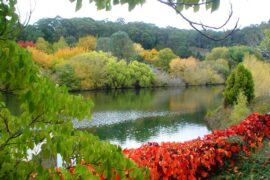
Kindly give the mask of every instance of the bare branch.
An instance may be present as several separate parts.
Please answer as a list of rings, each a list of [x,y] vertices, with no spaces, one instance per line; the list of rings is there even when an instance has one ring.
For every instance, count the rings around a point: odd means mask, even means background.
[[[188,22],[190,26],[200,34],[205,37],[214,41],[219,41],[224,40],[230,36],[237,31],[239,19],[237,20],[233,29],[229,31],[226,35],[220,38],[216,38],[209,35],[207,32],[208,29],[215,30],[219,30],[223,28],[228,24],[232,17],[233,13],[232,4],[230,4],[230,9],[228,17],[225,22],[221,25],[219,26],[215,26],[207,25],[203,23],[194,21],[191,20],[182,13],[177,7],[177,6],[182,5],[188,5],[193,6],[198,5],[200,6],[206,4],[211,3],[215,0],[211,0],[199,3],[182,3],[174,2],[171,0],[166,0],[168,1],[162,0],[158,0],[159,2],[164,4],[174,9],[178,15],[179,14],[186,22]],[[201,30],[197,27],[200,27],[204,30]]]
[[[209,4],[215,1],[216,0],[206,0],[208,1],[197,3],[193,3],[179,2],[171,2],[171,4],[177,5],[180,6],[178,5],[191,6],[197,6],[198,5],[199,6]],[[169,4],[169,3],[165,1],[161,0],[157,0],[160,2],[164,4],[170,5]]]

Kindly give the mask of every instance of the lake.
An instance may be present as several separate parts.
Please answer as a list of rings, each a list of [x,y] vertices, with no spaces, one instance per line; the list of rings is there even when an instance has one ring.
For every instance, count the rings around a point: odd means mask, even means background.
[[[213,109],[219,106],[222,102],[222,94],[223,86],[216,86],[212,87],[200,87],[178,88],[167,88],[132,90],[133,89],[125,90],[95,91],[81,92],[80,94],[87,98],[91,98],[95,105],[91,113],[92,114],[91,121],[87,120],[78,123],[74,120],[74,127],[88,131],[96,135],[101,139],[119,145],[124,148],[134,148],[148,142],[158,142],[171,141],[180,142],[193,139],[211,132],[211,129],[209,129],[203,119],[209,109]]]

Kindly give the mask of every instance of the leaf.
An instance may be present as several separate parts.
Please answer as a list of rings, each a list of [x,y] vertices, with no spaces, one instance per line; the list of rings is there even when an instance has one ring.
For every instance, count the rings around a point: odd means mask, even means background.
[[[198,12],[200,7],[199,5],[195,5],[193,9],[194,12]]]
[[[82,0],[77,0],[76,5],[76,10],[77,12],[80,8],[81,10],[82,4]]]
[[[220,0],[214,0],[212,3],[211,12],[213,12],[217,10],[219,8],[220,4]]]

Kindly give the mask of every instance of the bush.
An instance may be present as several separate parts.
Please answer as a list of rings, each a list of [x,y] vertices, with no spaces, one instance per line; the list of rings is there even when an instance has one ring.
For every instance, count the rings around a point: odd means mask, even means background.
[[[71,65],[65,64],[65,65],[59,66],[57,66],[56,71],[56,73],[58,77],[58,83],[61,85],[66,85],[70,90],[74,90],[79,89],[80,85],[80,81],[75,76],[75,72]]]
[[[213,61],[205,62],[201,62],[192,57],[188,57],[190,58],[184,59],[177,58],[172,60],[170,64],[170,70],[171,74],[177,76],[181,78],[189,85],[199,85],[216,84],[220,84],[224,83],[224,79],[221,75],[216,72],[213,66],[213,64],[217,64],[217,62]]]
[[[150,50],[143,50],[141,53],[141,55],[145,61],[152,64],[154,63],[156,58],[158,54],[158,51],[156,49],[152,49]]]
[[[254,85],[252,75],[250,71],[245,68],[242,64],[239,64],[231,73],[228,78],[226,82],[226,85],[224,93],[224,103],[225,107],[228,105],[233,105],[237,100],[237,95],[238,97],[240,91],[243,91],[244,94],[247,98],[247,102],[248,100],[249,104],[254,97]]]
[[[155,61],[155,65],[158,67],[162,68],[164,70],[168,71],[169,69],[169,65],[172,59],[176,58],[177,57],[170,48],[165,48],[161,50],[160,50],[157,55],[154,61]]]
[[[37,40],[35,45],[37,49],[46,53],[51,53],[53,52],[52,45],[43,38],[41,37],[40,36]]]
[[[79,47],[85,49],[87,51],[95,50],[96,49],[97,41],[95,37],[93,36],[88,36],[80,38],[78,44],[77,42],[77,47]]]
[[[248,55],[246,56],[245,56],[243,64],[251,73],[254,80],[255,90],[255,95],[256,97],[263,96],[270,96],[270,88],[269,90],[270,84],[270,64],[259,60],[254,56]]]
[[[82,54],[86,52],[83,48],[77,47],[73,47],[75,48],[63,48],[58,50],[53,54],[56,59],[68,59],[77,55]]]
[[[137,62],[138,61],[132,61],[128,66],[131,75],[131,79],[133,82],[133,86],[138,87],[147,87],[151,86],[154,80],[154,75],[150,68],[146,64]]]
[[[131,74],[126,61],[123,60],[119,61],[115,60],[117,59],[111,59],[106,66],[106,70],[108,73],[106,78],[107,80],[107,87],[110,88],[119,88],[128,87],[132,87],[133,82],[131,78]]]
[[[29,49],[32,54],[32,58],[34,62],[35,62],[43,68],[47,69],[51,68],[53,64],[53,60],[54,58],[53,56],[42,51],[35,48],[29,48]]]
[[[249,113],[250,115],[250,111],[248,107],[247,106],[247,99],[243,92],[241,91],[240,91],[238,96],[237,98],[237,102],[233,107],[233,109],[230,116],[230,121],[231,119],[232,124],[237,124],[241,122]]]
[[[66,63],[69,64],[73,67],[75,71],[75,75],[80,81],[80,89],[85,90],[91,89],[102,88],[106,87],[107,81],[106,76],[107,78],[107,73],[106,64],[109,60],[110,59],[115,59],[115,58],[106,53],[97,52],[93,51],[94,52],[91,52],[79,55],[72,58]]]
[[[53,43],[53,50],[56,51],[60,49],[67,48],[69,47],[65,40],[65,39],[62,35],[59,40],[58,41],[58,42]]]

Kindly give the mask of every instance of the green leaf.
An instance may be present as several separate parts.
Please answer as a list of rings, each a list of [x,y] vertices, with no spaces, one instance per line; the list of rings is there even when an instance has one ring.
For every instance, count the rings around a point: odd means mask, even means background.
[[[214,0],[212,3],[211,12],[213,12],[217,10],[219,8],[220,4],[220,0]]]
[[[81,10],[82,4],[82,0],[77,0],[76,5],[76,10],[77,12],[80,8]]]

